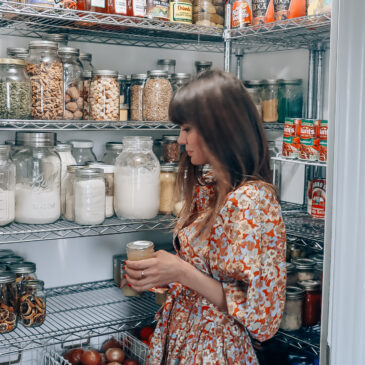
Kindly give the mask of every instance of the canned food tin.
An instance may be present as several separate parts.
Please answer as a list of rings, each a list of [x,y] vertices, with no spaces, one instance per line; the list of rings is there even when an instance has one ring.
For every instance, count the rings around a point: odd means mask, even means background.
[[[274,16],[276,21],[284,20],[293,18],[302,17],[306,15],[306,0],[273,0],[274,10]]]
[[[252,0],[235,0],[232,5],[232,17],[231,24],[233,29],[236,28],[240,28],[249,26],[252,22]]]
[[[298,158],[298,152],[300,144],[300,137],[296,136],[295,119],[291,118],[285,118],[284,133],[283,146],[282,153],[283,157],[289,158],[291,159]]]
[[[302,120],[300,137],[299,158],[303,160],[312,161],[318,161],[319,139],[316,135],[315,123],[314,120],[310,120]]]
[[[252,24],[254,25],[258,25],[266,23],[269,23],[274,21],[274,15],[273,0],[252,0]]]
[[[314,179],[312,182],[312,204],[311,213],[312,217],[320,219],[324,219],[325,217],[326,195],[326,179]]]
[[[328,161],[327,160],[327,139],[328,125],[328,121],[326,120],[322,120],[320,124],[319,135],[320,142],[319,143],[319,161],[324,162]]]

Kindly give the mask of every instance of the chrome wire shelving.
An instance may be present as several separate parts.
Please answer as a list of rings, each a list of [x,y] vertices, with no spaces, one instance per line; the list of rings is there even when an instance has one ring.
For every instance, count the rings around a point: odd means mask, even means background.
[[[281,154],[277,154],[279,155],[270,158],[274,161],[288,163],[303,165],[308,166],[325,167],[328,165],[324,162],[316,161],[309,161],[297,159],[291,159],[283,157]]]
[[[0,355],[12,353],[18,353],[23,350],[38,348],[52,344],[75,341],[79,341],[86,338],[128,330],[151,323],[159,307],[156,303],[152,293],[145,293],[140,297],[125,297],[113,281],[110,280],[62,287],[47,290],[47,315],[44,324],[36,328],[26,328],[19,323],[16,329],[9,333],[0,335]]]

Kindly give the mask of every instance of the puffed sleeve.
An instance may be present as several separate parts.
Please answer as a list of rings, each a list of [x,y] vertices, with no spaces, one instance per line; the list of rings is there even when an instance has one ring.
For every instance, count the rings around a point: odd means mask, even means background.
[[[268,188],[249,184],[239,188],[230,194],[226,203],[219,215],[217,222],[213,228],[210,244],[210,264],[213,277],[222,282],[227,302],[228,314],[248,329],[252,337],[260,341],[268,340],[275,334],[279,327],[284,307],[286,278],[285,261],[285,250],[286,244],[285,229],[282,219],[279,205]]]

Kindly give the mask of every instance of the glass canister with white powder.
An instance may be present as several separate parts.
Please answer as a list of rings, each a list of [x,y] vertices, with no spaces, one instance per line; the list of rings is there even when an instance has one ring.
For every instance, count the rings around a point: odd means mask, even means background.
[[[115,188],[114,192],[115,204],[115,212],[118,217],[133,219],[149,219],[153,218],[158,214],[160,201],[160,164],[152,149],[153,142],[152,137],[142,136],[129,136],[123,138],[123,150],[116,160],[115,169]]]
[[[14,220],[15,214],[15,167],[14,163],[10,159],[10,145],[0,145],[0,226],[6,225],[10,223]]]
[[[60,216],[60,185],[61,163],[60,159],[54,149],[56,143],[57,137],[56,133],[46,132],[16,132],[16,145],[21,147],[13,157],[16,167],[16,181],[15,198],[16,202],[15,211],[15,221],[20,223],[33,224],[45,224],[55,222]]]
[[[90,225],[101,224],[105,218],[105,188],[104,173],[102,169],[90,168],[86,168],[82,169],[77,169],[75,173],[74,193],[75,199],[75,222],[82,225]]]
[[[111,165],[115,165],[116,159],[119,156],[123,149],[123,144],[120,142],[107,142],[105,145],[105,152],[103,158],[103,163]]]

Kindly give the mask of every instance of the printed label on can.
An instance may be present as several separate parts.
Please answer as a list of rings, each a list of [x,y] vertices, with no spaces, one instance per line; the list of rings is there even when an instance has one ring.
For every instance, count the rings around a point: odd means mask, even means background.
[[[306,0],[273,0],[274,10],[274,16],[276,21],[280,20],[284,20],[293,18],[302,17],[306,15]]]
[[[240,0],[236,0],[238,1],[235,1],[232,7],[232,28],[239,28],[251,25],[252,14],[251,13],[251,1]]]
[[[152,0],[152,6],[148,7],[147,10],[147,17],[152,18],[156,18],[164,20],[169,20],[169,8],[170,8],[168,0]]]
[[[252,24],[257,25],[265,23],[269,23],[274,21],[274,15],[273,0],[252,0]]]
[[[55,0],[28,0],[28,3],[31,4],[42,5],[40,6],[54,7],[55,2],[53,1]]]
[[[143,17],[146,15],[146,0],[133,0],[133,12],[134,16]]]
[[[296,136],[295,131],[295,120],[290,118],[286,118],[285,120],[284,127],[284,137]]]
[[[312,181],[312,200],[311,213],[312,217],[322,219],[326,218],[325,217],[326,195],[326,180],[324,179],[315,179],[313,180]]]
[[[303,160],[314,161],[318,160],[319,140],[316,135],[315,124],[314,120],[302,120],[300,137],[299,158]]]
[[[295,127],[295,135],[298,137],[300,137],[301,132],[301,128],[302,120],[300,119],[295,119],[295,123],[294,121]]]
[[[118,14],[126,14],[127,12],[127,1],[125,0],[115,0],[115,13]]]
[[[319,145],[319,161],[324,162],[328,161],[327,160],[327,140],[320,140]]]
[[[105,8],[105,0],[91,0],[91,7]]]
[[[188,23],[192,23],[192,3],[182,2],[171,2],[170,5],[170,22]]]
[[[298,158],[298,154],[300,143],[300,137],[290,136],[288,137],[284,137],[283,142],[283,146],[282,153],[283,157],[289,158],[291,159]]]

